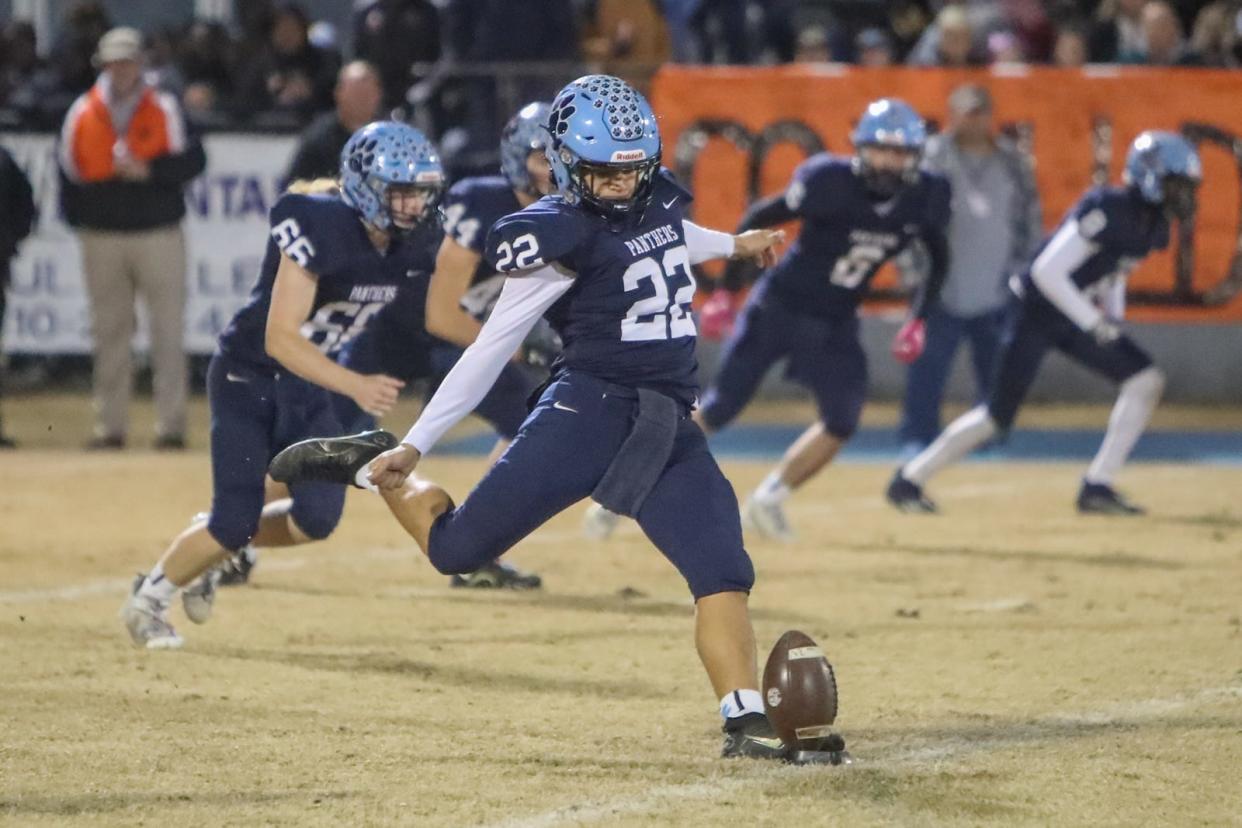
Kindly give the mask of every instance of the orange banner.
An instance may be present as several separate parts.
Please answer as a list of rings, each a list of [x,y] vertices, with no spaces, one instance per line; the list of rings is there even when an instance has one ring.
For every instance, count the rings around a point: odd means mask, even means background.
[[[929,120],[945,123],[948,95],[960,82],[984,84],[993,93],[997,124],[1014,124],[1030,136],[1047,229],[1053,227],[1098,174],[1118,181],[1128,145],[1143,129],[1179,130],[1199,143],[1205,174],[1194,227],[1182,228],[1167,251],[1152,256],[1130,277],[1131,318],[1149,321],[1242,321],[1242,262],[1235,262],[1242,225],[1242,72],[1103,68],[1083,71],[1037,68],[989,72],[915,69],[859,69],[834,66],[823,67],[735,68],[664,67],[655,79],[651,100],[659,117],[666,165],[690,172],[688,184],[696,194],[695,219],[711,227],[732,228],[752,195],[779,191],[812,142],[838,153],[850,153],[849,131],[868,102],[883,96],[901,96]],[[892,273],[882,274],[877,286],[891,285]]]

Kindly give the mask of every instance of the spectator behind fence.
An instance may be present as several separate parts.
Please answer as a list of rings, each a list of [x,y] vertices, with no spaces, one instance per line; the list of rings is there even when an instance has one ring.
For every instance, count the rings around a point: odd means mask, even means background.
[[[353,20],[354,52],[358,58],[368,61],[377,68],[385,93],[384,106],[390,110],[404,102],[406,90],[420,77],[411,74],[411,65],[415,63],[435,63],[441,56],[441,25],[439,12],[432,0],[371,0],[363,3],[356,2]]]
[[[1103,0],[1096,11],[1096,22],[1090,34],[1089,45],[1090,63],[1115,63],[1124,55],[1144,54],[1146,50],[1146,39],[1141,18],[1146,0]]]
[[[234,66],[235,62],[234,46],[225,27],[218,22],[194,21],[178,48],[177,62],[185,85],[183,101],[187,117],[193,120],[205,120],[220,109],[222,102],[232,99],[235,92]]]
[[[1189,49],[1185,39],[1181,22],[1173,8],[1162,0],[1152,0],[1144,5],[1141,16],[1145,45],[1143,51],[1121,55],[1121,62],[1143,64],[1151,66],[1202,66],[1203,62],[1200,56]]]
[[[894,48],[890,37],[881,28],[871,27],[860,32],[855,40],[856,61],[858,65],[868,67],[883,67],[892,66],[894,62]]]
[[[975,28],[965,10],[960,5],[946,5],[937,16],[935,23],[928,28],[908,58],[908,63],[917,66],[937,66],[955,68],[980,65],[982,61],[975,42]]]
[[[246,114],[272,111],[284,113],[306,123],[314,113],[330,108],[333,83],[339,64],[338,55],[314,47],[308,40],[309,20],[300,6],[290,3],[277,8],[271,20],[267,41],[261,51],[248,62],[242,70],[238,106],[239,112]]]
[[[1202,8],[1194,22],[1191,46],[1210,66],[1235,68],[1242,64],[1242,0],[1216,0]]]
[[[967,84],[954,90],[949,99],[950,118],[947,131],[928,141],[925,164],[949,178],[952,188],[952,216],[949,227],[949,269],[939,300],[928,315],[925,351],[909,370],[900,429],[901,442],[908,447],[925,447],[939,432],[939,419],[944,387],[961,337],[969,337],[978,397],[985,399],[992,373],[993,358],[999,347],[1000,316],[1006,297],[1006,281],[1039,242],[1042,230],[1040,205],[1031,167],[1012,143],[994,133],[991,97],[985,88]]]
[[[341,68],[334,93],[335,109],[319,116],[302,134],[285,178],[287,182],[337,176],[340,168],[340,153],[349,137],[359,128],[376,119],[383,99],[383,93],[377,68],[365,61],[357,60]]]
[[[10,262],[17,252],[17,245],[30,234],[36,214],[31,185],[25,174],[6,150],[0,145],[0,331],[3,330],[6,307],[7,292],[11,275]],[[0,449],[11,449],[17,445],[5,434],[2,415],[0,416]],[[3,365],[0,363],[0,392],[3,392]]]
[[[1088,44],[1085,32],[1079,27],[1072,25],[1065,25],[1058,29],[1054,43],[1052,55],[1052,62],[1056,67],[1075,68],[1083,66],[1088,60]]]
[[[183,346],[186,275],[185,243],[180,223],[185,211],[182,187],[206,167],[201,145],[188,132],[177,101],[169,94],[150,87],[143,78],[141,33],[129,28],[116,28],[101,38],[94,62],[102,68],[95,85],[75,101],[65,118],[58,150],[63,174],[61,198],[66,221],[78,231],[91,310],[94,364],[95,435],[87,448],[118,449],[125,446],[128,429],[128,405],[132,386],[131,351],[136,293],[141,295],[148,310],[156,413],[156,448],[179,449],[184,447],[187,366]]]

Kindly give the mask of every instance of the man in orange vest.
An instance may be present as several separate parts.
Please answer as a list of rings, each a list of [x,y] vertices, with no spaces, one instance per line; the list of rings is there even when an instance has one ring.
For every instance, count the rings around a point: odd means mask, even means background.
[[[101,70],[96,84],[77,99],[67,113],[60,136],[59,155],[62,177],[61,203],[67,222],[78,231],[91,310],[94,364],[95,434],[87,448],[118,449],[125,447],[132,380],[131,352],[135,299],[140,293],[149,313],[156,416],[156,449],[184,449],[187,368],[183,342],[186,289],[186,255],[181,223],[185,210],[182,187],[206,167],[202,147],[189,133],[176,98],[148,85],[143,78],[142,37],[137,30],[122,27],[110,31],[101,38],[94,60]]]

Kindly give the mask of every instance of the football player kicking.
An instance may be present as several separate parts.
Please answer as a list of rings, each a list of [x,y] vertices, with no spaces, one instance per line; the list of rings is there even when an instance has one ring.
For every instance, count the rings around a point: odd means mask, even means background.
[[[399,446],[381,454],[369,440],[353,438],[303,442],[275,458],[270,471],[277,479],[350,481],[379,488],[391,511],[441,573],[466,572],[504,552],[560,511],[588,496],[636,520],[651,540],[685,578],[696,603],[695,644],[725,717],[723,756],[785,758],[787,753],[763,712],[757,678],[755,644],[747,607],[755,572],[743,544],[737,501],[688,412],[696,394],[695,329],[689,306],[695,289],[690,264],[715,257],[769,257],[781,234],[760,229],[737,236],[703,229],[684,219],[690,196],[660,166],[661,145],[655,116],[642,96],[619,78],[591,74],[569,84],[556,97],[548,124],[548,156],[559,193],[500,220],[487,235],[486,257],[494,269],[509,276],[491,316]],[[545,314],[565,344],[546,388],[507,451],[459,506],[437,485],[412,475],[422,455],[477,403],[533,325]]]
[[[344,486],[310,481],[289,485],[289,496],[265,505],[264,482],[270,458],[282,448],[309,436],[345,434],[332,407],[331,393],[349,396],[361,409],[379,417],[395,404],[402,381],[389,376],[354,372],[332,360],[341,343],[356,335],[414,272],[425,280],[433,268],[434,247],[423,235],[439,233],[435,207],[442,193],[443,171],[434,147],[418,130],[396,122],[376,122],[357,130],[342,151],[340,190],[317,194],[287,193],[272,207],[270,239],[260,273],[249,300],[221,335],[208,371],[213,494],[210,515],[198,518],[176,538],[150,573],[139,577],[121,615],[134,644],[152,649],[177,648],[183,641],[166,618],[170,602],[178,590],[247,545],[286,546],[328,538],[344,510]],[[186,596],[185,607],[192,620],[205,621],[211,607],[209,596]]]
[[[756,202],[744,217],[740,228],[765,227],[796,219],[803,221],[799,237],[779,263],[759,279],[723,352],[720,370],[694,417],[707,433],[723,428],[741,412],[774,362],[787,356],[787,376],[812,390],[821,417],[787,449],[779,465],[767,475],[742,507],[743,521],[764,537],[788,541],[795,538],[782,506],[792,492],[829,464],[857,428],[867,389],[867,361],[859,337],[858,307],[878,269],[918,237],[926,245],[932,269],[893,345],[894,356],[908,364],[920,355],[924,339],[924,318],[939,292],[947,267],[947,225],[950,215],[950,189],[946,178],[917,168],[926,135],[924,122],[907,104],[895,99],[881,99],[868,105],[852,135],[856,155],[847,159],[820,152],[799,166],[785,192]],[[596,538],[607,537],[618,518],[599,507],[591,508],[584,522],[585,533]]]
[[[1196,151],[1183,137],[1172,133],[1151,131],[1140,134],[1128,150],[1122,185],[1090,188],[1036,253],[1027,271],[1010,281],[1013,296],[1007,314],[994,388],[988,401],[954,420],[929,447],[898,469],[887,488],[887,500],[900,510],[930,513],[937,509],[922,489],[933,475],[1001,432],[1009,429],[1047,351],[1054,349],[1121,386],[1101,446],[1083,478],[1077,500],[1079,512],[1132,515],[1144,512],[1113,489],[1112,482],[1146,425],[1162,393],[1165,378],[1146,353],[1120,330],[1128,272],[1149,253],[1168,246],[1171,218],[1184,220],[1192,215],[1202,169]]]

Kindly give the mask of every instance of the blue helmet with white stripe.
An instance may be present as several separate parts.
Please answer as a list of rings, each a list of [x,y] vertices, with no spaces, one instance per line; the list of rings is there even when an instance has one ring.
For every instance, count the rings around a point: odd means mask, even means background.
[[[355,131],[343,148],[340,159],[341,187],[344,200],[357,210],[366,222],[380,230],[396,234],[406,232],[438,215],[438,202],[443,190],[445,177],[435,146],[418,130],[406,124],[393,121],[380,121],[368,124]],[[414,188],[427,191],[423,209],[412,223],[399,222],[392,212],[390,187]]]
[[[1202,166],[1198,153],[1191,143],[1179,134],[1163,131],[1145,131],[1136,138],[1128,151],[1123,177],[1124,183],[1135,190],[1146,202],[1161,206],[1176,218],[1186,218],[1195,211],[1195,191],[1202,179]]]
[[[551,111],[551,105],[544,102],[532,102],[523,107],[508,121],[502,133],[500,152],[502,172],[514,190],[536,196],[542,195],[529,173],[527,162],[531,151],[546,149],[549,139],[547,128],[548,117]]]
[[[905,102],[895,98],[882,98],[869,104],[850,136],[855,149],[854,169],[864,180],[871,191],[882,197],[893,197],[903,185],[916,181],[919,160],[927,137],[926,127],[922,118]],[[871,162],[866,151],[869,147],[885,148],[899,150],[908,156],[899,169],[877,168]]]
[[[583,205],[607,217],[642,211],[650,201],[661,156],[661,142],[654,112],[643,96],[623,80],[609,75],[587,75],[568,84],[555,97],[547,124],[551,142],[546,150],[556,187],[568,202]],[[632,171],[637,173],[635,188],[629,198],[611,199],[595,195],[593,174]]]

